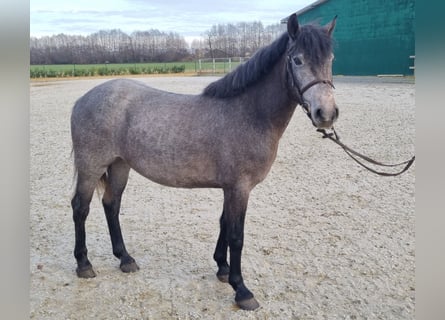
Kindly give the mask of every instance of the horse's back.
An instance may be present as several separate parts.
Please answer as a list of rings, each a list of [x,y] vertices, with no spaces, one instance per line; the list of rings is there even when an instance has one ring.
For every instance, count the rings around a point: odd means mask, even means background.
[[[98,117],[111,112],[116,112],[124,109],[126,101],[132,100],[143,91],[153,89],[140,82],[128,79],[116,79],[108,81],[93,88],[76,101],[72,112],[72,116],[75,119],[85,113],[86,113],[90,116]]]

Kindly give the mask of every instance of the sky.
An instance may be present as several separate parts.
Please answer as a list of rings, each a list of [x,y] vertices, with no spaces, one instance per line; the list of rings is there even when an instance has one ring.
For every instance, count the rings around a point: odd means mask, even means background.
[[[155,29],[165,32],[176,32],[185,38],[188,42],[201,37],[204,32],[210,29],[213,25],[242,22],[261,21],[264,26],[278,23],[282,19],[314,2],[315,0],[225,0],[214,1],[204,0],[78,0],[71,1],[51,0],[30,0],[30,37],[37,37],[54,35],[62,33],[73,35],[88,35],[101,30],[119,29],[128,34],[134,31],[141,31]]]

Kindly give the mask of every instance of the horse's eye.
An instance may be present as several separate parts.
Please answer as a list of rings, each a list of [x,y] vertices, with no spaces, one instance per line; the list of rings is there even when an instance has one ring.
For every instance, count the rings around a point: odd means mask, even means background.
[[[296,65],[302,65],[303,64],[300,58],[296,57],[294,57],[293,60]]]

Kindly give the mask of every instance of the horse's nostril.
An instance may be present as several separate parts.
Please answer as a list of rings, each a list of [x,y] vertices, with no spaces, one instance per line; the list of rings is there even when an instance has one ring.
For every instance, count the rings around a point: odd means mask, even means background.
[[[335,107],[335,118],[336,120],[339,116],[339,111],[338,107]]]
[[[316,110],[316,118],[321,119],[319,120],[323,120],[323,110],[320,108]]]

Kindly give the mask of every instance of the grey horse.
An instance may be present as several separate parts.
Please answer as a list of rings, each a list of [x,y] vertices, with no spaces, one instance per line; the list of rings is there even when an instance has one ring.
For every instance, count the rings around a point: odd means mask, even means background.
[[[96,275],[87,256],[85,224],[94,190],[101,184],[104,188],[102,201],[109,229],[114,255],[119,259],[122,272],[134,272],[140,268],[127,252],[122,236],[119,219],[121,197],[128,179],[130,169],[153,181],[166,186],[188,188],[221,188],[224,193],[223,211],[220,220],[220,232],[214,255],[218,267],[217,276],[219,280],[229,283],[235,291],[235,301],[241,309],[252,310],[260,305],[244,283],[241,271],[241,255],[243,246],[244,222],[249,195],[252,189],[266,177],[275,159],[279,141],[298,104],[303,105],[316,128],[331,128],[338,115],[338,109],[334,101],[332,79],[332,34],[336,19],[325,26],[309,25],[300,26],[295,14],[289,17],[287,31],[271,44],[259,50],[246,62],[224,77],[210,84],[198,95],[184,95],[157,90],[136,81],[125,79],[110,80],[90,90],[76,102],[71,114],[71,128],[76,180],[75,192],[71,202],[75,229],[75,244],[74,255],[77,261],[77,275],[82,278],[90,278]],[[230,253],[230,264],[227,260],[228,248]]]

